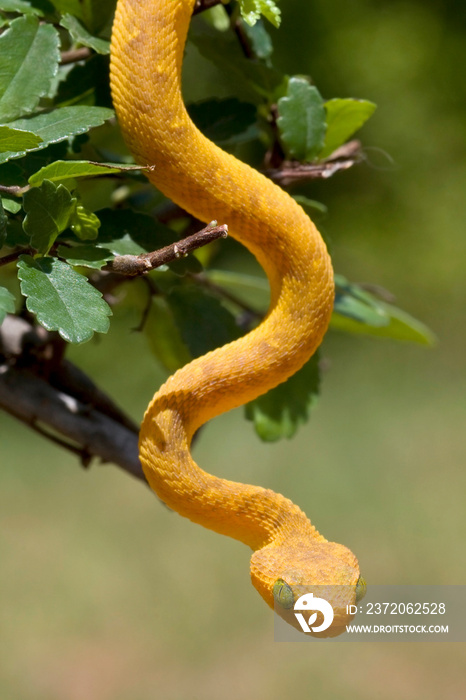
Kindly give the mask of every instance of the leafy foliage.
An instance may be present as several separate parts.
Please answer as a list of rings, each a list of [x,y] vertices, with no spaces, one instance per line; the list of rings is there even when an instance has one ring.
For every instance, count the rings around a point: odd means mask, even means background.
[[[10,121],[33,111],[39,103],[41,97],[48,95],[52,85],[52,81],[58,70],[59,54],[59,36],[57,31],[51,24],[40,24],[38,18],[32,15],[26,15],[14,20],[0,37],[0,53],[9,58],[1,62],[0,81],[0,121]]]
[[[59,234],[66,229],[75,210],[76,202],[67,188],[61,184],[57,186],[46,179],[39,188],[32,188],[25,193],[23,203],[26,216],[23,222],[23,228],[30,238],[31,247],[43,254],[47,253]]]
[[[337,275],[336,280],[336,294],[331,326],[336,329],[352,333],[369,335],[409,341],[431,346],[435,341],[435,336],[425,325],[405,312],[358,285],[350,284],[343,276]]]
[[[110,51],[110,45],[109,41],[94,36],[88,32],[78,19],[70,14],[65,14],[60,21],[61,26],[68,30],[76,43],[89,48],[100,54],[108,54]]]
[[[30,15],[43,16],[42,10],[33,6],[26,0],[0,0],[0,11],[12,13],[20,13],[26,16]]]
[[[348,98],[344,99],[333,99],[325,102],[327,131],[324,146],[319,155],[320,158],[326,158],[349,139],[355,132],[361,128],[374,112],[376,108],[375,104],[366,100],[358,100]]]
[[[277,122],[281,137],[281,141],[288,157],[304,162],[313,160],[323,149],[326,129],[324,102],[317,88],[309,83],[305,78],[295,77],[289,80],[286,95],[278,101],[278,111],[279,115]]]
[[[37,135],[31,132],[12,128],[5,125],[0,126],[0,153],[11,151],[14,149],[32,150],[38,147],[42,139]]]
[[[231,341],[239,335],[234,316],[222,304],[219,300],[200,288],[193,285],[185,285],[174,288],[167,298],[168,303],[172,311],[175,322],[179,328],[180,334],[191,356],[197,357]]]
[[[170,203],[148,183],[129,155],[114,122],[108,84],[110,24],[116,0],[0,0],[0,193],[0,257],[4,258],[5,286],[0,286],[0,323],[7,313],[30,311],[45,328],[56,331],[69,343],[80,343],[108,330],[110,313],[120,314],[129,302],[138,312],[150,353],[170,372],[192,359],[249,331],[267,311],[269,292],[266,277],[217,266],[217,253],[231,243],[215,243],[148,274],[143,280],[115,280],[116,293],[108,296],[112,309],[98,290],[108,262],[119,255],[138,255],[164,247],[198,229],[198,223]],[[284,158],[318,165],[348,140],[374,112],[374,103],[351,98],[325,100],[306,76],[288,76],[272,65],[273,45],[266,21],[278,26],[281,14],[274,0],[233,0],[193,19],[189,39],[212,69],[221,72],[226,96],[207,95],[188,107],[192,119],[208,138],[258,167]],[[371,291],[337,276],[336,297],[331,329],[427,344],[434,342],[431,332],[421,323]],[[269,441],[292,436],[308,418],[320,390],[319,361],[316,355],[291,379],[244,408],[260,438]],[[293,196],[312,215],[327,211],[307,190]],[[15,257],[21,295],[11,290]],[[60,61],[60,53],[82,58],[75,65]]]
[[[292,438],[301,424],[307,422],[310,412],[317,400],[320,388],[319,353],[315,353],[313,357],[294,375],[285,382],[249,404],[245,408],[246,419],[253,421],[256,432],[263,441],[272,442],[284,438]]]
[[[243,18],[249,25],[253,26],[259,19],[261,15],[262,15],[272,23],[275,27],[279,26],[281,17],[279,8],[273,0],[239,0],[241,13]]]
[[[118,164],[102,164],[85,161],[70,160],[66,161],[58,160],[50,164],[43,167],[29,178],[29,184],[33,186],[40,186],[44,180],[48,180],[52,182],[63,182],[67,180],[73,180],[77,178],[89,177],[101,175],[107,176],[121,172],[135,170],[131,167],[125,167]]]
[[[94,332],[107,333],[111,310],[98,291],[89,283],[85,277],[74,270],[68,265],[54,258],[46,257],[35,259],[30,256],[22,255],[18,263],[18,275],[21,282],[21,290],[25,297],[28,310],[36,315],[40,323],[48,330],[57,330],[64,339],[73,343],[82,343],[89,340]],[[82,314],[82,308],[87,311]]]
[[[0,163],[12,159],[21,157],[32,151],[40,150],[78,135],[86,133],[91,129],[102,124],[114,114],[111,109],[101,107],[78,105],[76,106],[68,106],[49,112],[43,112],[34,116],[9,122],[9,126],[16,129],[29,131],[38,136],[40,140],[37,146],[29,148],[18,148],[0,155]]]
[[[107,249],[90,245],[78,245],[74,246],[60,245],[57,249],[57,256],[65,260],[71,265],[96,269],[101,269],[106,263],[114,258],[113,253]]]

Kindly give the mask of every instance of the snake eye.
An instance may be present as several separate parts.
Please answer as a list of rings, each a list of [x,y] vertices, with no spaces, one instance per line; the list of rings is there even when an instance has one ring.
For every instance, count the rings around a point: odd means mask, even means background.
[[[285,609],[289,609],[293,607],[294,603],[294,597],[293,592],[290,586],[282,579],[277,579],[273,587],[273,596],[276,603]]]
[[[364,597],[366,593],[367,585],[365,580],[363,577],[359,577],[358,581],[357,581],[355,589],[356,595],[356,602],[358,602]]]

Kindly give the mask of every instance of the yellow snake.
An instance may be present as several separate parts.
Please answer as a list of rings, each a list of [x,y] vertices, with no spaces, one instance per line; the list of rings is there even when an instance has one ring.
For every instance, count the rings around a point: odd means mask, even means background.
[[[155,166],[147,177],[168,197],[202,221],[227,223],[230,234],[248,248],[265,269],[271,288],[271,306],[264,321],[245,336],[199,358],[176,372],[156,393],[145,414],[140,435],[140,457],[147,480],[159,497],[172,509],[207,528],[242,541],[254,550],[251,560],[251,581],[268,604],[286,617],[301,585],[345,586],[348,595],[334,600],[335,616],[332,628],[341,628],[347,620],[346,603],[354,603],[363,587],[356,557],[345,546],[329,542],[319,534],[299,507],[283,496],[267,489],[221,479],[202,471],[190,455],[190,442],[195,431],[209,419],[256,398],[294,374],[314,353],[326,331],[332,309],[334,289],[331,262],[320,234],[299,205],[284,191],[249,166],[226,153],[203,136],[189,118],[181,96],[181,66],[186,37],[195,0],[118,0],[111,43],[111,84],[113,101],[124,138],[139,164]]]

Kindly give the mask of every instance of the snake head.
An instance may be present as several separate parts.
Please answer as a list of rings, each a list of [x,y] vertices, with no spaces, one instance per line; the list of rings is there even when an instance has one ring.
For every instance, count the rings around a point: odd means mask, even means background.
[[[305,594],[315,595],[316,606],[308,609],[315,612],[314,616],[304,612],[306,619],[314,619],[313,625],[316,629],[323,624],[325,616],[317,601],[322,599],[330,604],[333,612],[333,619],[330,626],[324,631],[310,632],[314,636],[335,636],[345,631],[345,625],[349,623],[354,615],[347,606],[353,606],[364,596],[366,584],[360,575],[357,560],[353,553],[343,545],[326,541],[311,540],[292,544],[268,545],[254,552],[251,559],[251,576],[253,584],[267,603],[279,615],[298,630],[304,630],[295,613],[303,609],[297,601]]]

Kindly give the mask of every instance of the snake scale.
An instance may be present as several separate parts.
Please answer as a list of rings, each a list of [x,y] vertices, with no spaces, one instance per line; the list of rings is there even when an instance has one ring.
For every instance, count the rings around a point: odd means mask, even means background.
[[[241,338],[198,358],[176,372],[156,393],[146,411],[140,434],[140,459],[149,485],[170,508],[207,528],[242,541],[253,549],[250,570],[252,582],[264,600],[286,618],[301,585],[343,586],[347,594],[333,601],[335,615],[332,630],[341,629],[347,620],[346,603],[354,603],[363,586],[356,557],[345,546],[330,542],[320,535],[300,508],[288,499],[268,489],[229,481],[204,472],[194,461],[189,449],[193,433],[209,419],[256,398],[290,377],[311,357],[323,338],[332,311],[334,287],[331,263],[321,236],[300,206],[286,193],[260,173],[223,151],[202,135],[189,118],[181,94],[181,72],[184,47],[195,0],[118,0],[111,41],[111,86],[114,105],[125,141],[139,164],[155,166],[148,174],[149,180],[170,199],[205,223],[215,219],[228,224],[230,234],[252,252],[267,273],[271,291],[271,303],[267,316],[260,325]]]

